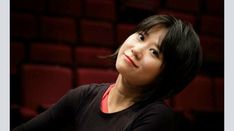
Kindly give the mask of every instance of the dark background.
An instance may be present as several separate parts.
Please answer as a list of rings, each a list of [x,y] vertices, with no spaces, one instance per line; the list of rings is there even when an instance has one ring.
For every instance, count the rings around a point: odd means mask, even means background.
[[[198,76],[195,79],[183,92],[167,101],[176,113],[177,127],[178,131],[186,130],[187,131],[197,130],[201,131],[206,130],[215,130],[219,131],[224,130],[224,1],[220,0],[10,0],[10,95],[11,109],[10,120],[11,128],[30,119],[46,109],[70,89],[82,84],[94,82],[114,82],[117,74],[111,61],[100,59],[97,56],[107,55],[115,51],[127,37],[136,24],[148,16],[158,14],[170,14],[182,19],[191,23],[200,37],[201,43],[203,50],[203,64]]]

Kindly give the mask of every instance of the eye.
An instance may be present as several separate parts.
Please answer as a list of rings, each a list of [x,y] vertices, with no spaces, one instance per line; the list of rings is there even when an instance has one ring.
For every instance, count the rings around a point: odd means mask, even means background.
[[[159,51],[153,48],[150,49],[150,50],[153,56],[159,57],[160,53]]]
[[[138,33],[138,38],[142,41],[146,40],[145,39],[145,37],[143,33]]]

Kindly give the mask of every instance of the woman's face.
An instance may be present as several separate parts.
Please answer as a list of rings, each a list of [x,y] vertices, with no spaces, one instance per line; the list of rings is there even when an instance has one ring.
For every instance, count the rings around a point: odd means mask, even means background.
[[[160,53],[160,48],[161,42],[164,38],[165,35],[167,31],[167,29],[162,26],[158,25],[152,28],[147,32],[139,32],[135,33],[128,37],[120,48],[118,54],[116,63],[116,67],[118,71],[124,80],[125,80],[130,84],[134,86],[143,86],[152,82],[162,70],[161,65],[162,67],[163,57],[161,51]]]

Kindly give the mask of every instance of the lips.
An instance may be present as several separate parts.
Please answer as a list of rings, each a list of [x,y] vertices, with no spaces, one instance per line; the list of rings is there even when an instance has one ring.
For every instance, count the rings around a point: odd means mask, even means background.
[[[138,67],[130,57],[125,54],[124,55],[125,57],[128,61],[129,62],[135,67],[138,68]]]

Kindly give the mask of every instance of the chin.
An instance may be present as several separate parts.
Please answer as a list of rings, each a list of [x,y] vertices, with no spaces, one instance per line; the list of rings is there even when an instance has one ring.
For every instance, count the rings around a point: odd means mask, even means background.
[[[121,74],[125,74],[127,71],[127,69],[123,67],[124,66],[120,64],[116,64],[116,66],[115,66],[117,71]]]

